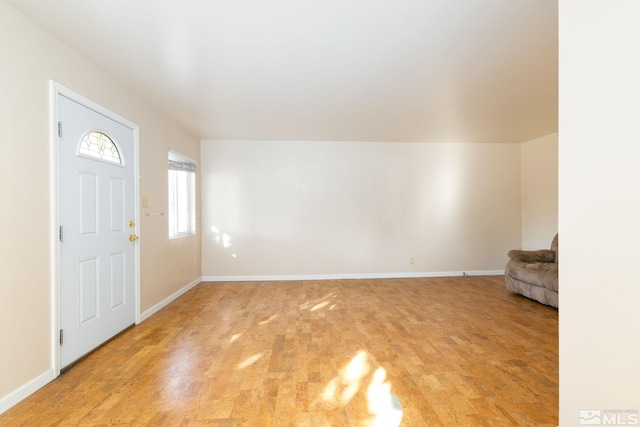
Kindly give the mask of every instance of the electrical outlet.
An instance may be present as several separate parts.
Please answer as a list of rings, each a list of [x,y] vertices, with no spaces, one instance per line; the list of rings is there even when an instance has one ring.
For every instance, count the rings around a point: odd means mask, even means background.
[[[415,260],[414,257],[410,257],[409,260],[409,264],[412,265],[413,265]]]
[[[180,279],[183,279],[184,277],[184,269],[181,269],[180,272]]]

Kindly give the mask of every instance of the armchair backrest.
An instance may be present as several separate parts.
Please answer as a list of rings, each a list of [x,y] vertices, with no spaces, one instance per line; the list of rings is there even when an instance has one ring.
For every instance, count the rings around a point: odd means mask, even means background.
[[[559,255],[558,238],[558,234],[556,234],[551,244],[551,250],[555,251],[556,254],[554,263],[558,263],[559,261]]]

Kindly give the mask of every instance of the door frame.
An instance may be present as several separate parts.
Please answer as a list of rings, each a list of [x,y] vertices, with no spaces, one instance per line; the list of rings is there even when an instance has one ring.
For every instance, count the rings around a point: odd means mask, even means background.
[[[50,91],[50,187],[50,224],[51,230],[50,251],[51,255],[50,266],[51,275],[50,279],[51,285],[51,341],[50,345],[52,369],[54,373],[54,378],[60,375],[60,350],[59,341],[60,319],[60,273],[59,210],[60,206],[59,195],[58,120],[58,96],[61,95],[74,101],[132,130],[134,147],[133,146],[134,157],[133,162],[129,163],[134,169],[134,215],[136,226],[136,234],[140,235],[140,201],[139,185],[140,181],[139,168],[139,126],[70,89],[50,79],[49,83]],[[134,304],[135,324],[140,324],[140,244],[135,244],[135,282],[134,289],[135,299]]]

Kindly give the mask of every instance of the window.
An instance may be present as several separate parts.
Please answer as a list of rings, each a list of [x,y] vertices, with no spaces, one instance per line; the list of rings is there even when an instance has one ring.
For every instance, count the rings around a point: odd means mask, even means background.
[[[80,144],[79,154],[91,157],[113,163],[122,164],[122,160],[119,152],[114,142],[104,133],[96,131],[92,131],[85,135]]]
[[[169,237],[172,238],[195,234],[195,175],[196,165],[192,160],[180,154],[170,150],[168,157],[168,185],[169,207],[168,217],[169,223]]]

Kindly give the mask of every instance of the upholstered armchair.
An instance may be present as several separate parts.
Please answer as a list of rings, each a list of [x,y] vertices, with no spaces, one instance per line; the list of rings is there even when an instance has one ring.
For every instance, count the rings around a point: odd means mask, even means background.
[[[505,279],[507,289],[544,304],[558,308],[558,235],[556,234],[549,250],[544,249],[533,251],[512,250],[508,252],[509,260],[505,269]]]

